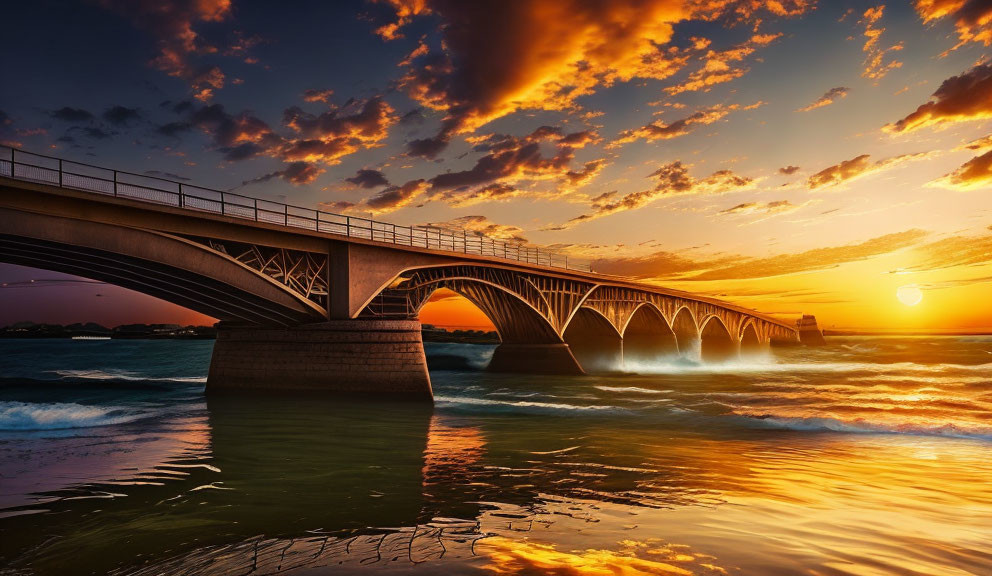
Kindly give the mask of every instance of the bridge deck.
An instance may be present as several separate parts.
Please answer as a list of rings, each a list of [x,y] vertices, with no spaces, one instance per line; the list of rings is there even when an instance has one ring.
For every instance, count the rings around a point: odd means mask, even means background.
[[[592,272],[589,264],[550,250],[494,239],[473,232],[447,230],[435,227],[405,226],[294,206],[145,175],[131,173],[10,149],[10,156],[0,156],[0,186],[14,190],[90,200],[275,231],[363,244],[386,246],[400,250],[448,256],[464,261],[539,272],[547,275],[584,281],[604,286],[615,286],[706,303],[752,316],[794,331],[794,324],[718,299],[635,281],[631,279]]]

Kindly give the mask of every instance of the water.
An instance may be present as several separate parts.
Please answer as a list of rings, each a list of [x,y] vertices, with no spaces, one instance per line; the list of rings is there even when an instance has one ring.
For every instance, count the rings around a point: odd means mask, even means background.
[[[0,341],[0,565],[13,573],[62,574],[309,574],[381,571],[432,574],[759,574],[875,575],[992,574],[992,337],[834,338],[826,349],[779,349],[774,355],[716,367],[678,361],[637,367],[640,373],[566,378],[489,374],[477,371],[433,371],[436,406],[379,404],[272,397],[206,399],[202,393],[211,341]],[[429,352],[469,368],[484,365],[492,347],[446,344],[429,347]]]

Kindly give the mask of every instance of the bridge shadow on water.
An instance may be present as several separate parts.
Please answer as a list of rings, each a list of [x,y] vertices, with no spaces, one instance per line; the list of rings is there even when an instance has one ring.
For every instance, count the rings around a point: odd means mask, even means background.
[[[604,430],[595,418],[558,421],[552,436],[532,417],[511,414],[490,419],[468,418],[415,404],[348,403],[307,398],[248,397],[209,398],[206,433],[181,455],[161,459],[151,472],[143,470],[111,482],[83,484],[39,496],[52,500],[29,508],[44,512],[0,518],[0,562],[36,574],[63,574],[67,565],[76,573],[182,573],[186,574],[273,573],[340,565],[359,567],[372,563],[410,565],[428,561],[472,562],[478,540],[526,526],[537,502],[546,502],[548,493],[651,507],[674,505],[696,497],[685,491],[686,477],[658,481],[678,488],[648,497],[636,487],[657,472],[637,467],[642,456],[635,453],[605,461],[600,453],[583,454],[560,448],[569,438],[602,436],[606,444],[625,442],[622,432]],[[142,450],[132,431],[122,430],[130,446]]]

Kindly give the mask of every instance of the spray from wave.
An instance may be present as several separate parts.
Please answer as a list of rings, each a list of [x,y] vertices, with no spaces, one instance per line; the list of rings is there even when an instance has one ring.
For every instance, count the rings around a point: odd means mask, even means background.
[[[11,401],[0,402],[0,430],[16,431],[55,430],[113,425],[130,422],[148,416],[148,412],[131,410],[116,406],[95,406],[72,403],[30,403]]]

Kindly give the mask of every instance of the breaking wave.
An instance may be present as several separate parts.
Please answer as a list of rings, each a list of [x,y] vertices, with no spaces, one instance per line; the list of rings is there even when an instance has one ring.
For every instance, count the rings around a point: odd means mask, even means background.
[[[72,403],[29,403],[3,400],[0,404],[0,430],[18,430],[25,431],[70,429],[120,424],[130,422],[148,416],[149,412],[132,410],[116,406],[95,406]]]
[[[889,424],[869,421],[861,418],[848,420],[826,417],[784,417],[767,414],[759,415],[738,415],[762,426],[801,431],[816,431],[873,434],[892,434],[926,436],[936,436],[967,439],[992,440],[992,427],[970,426],[950,423],[929,425],[916,423]]]

